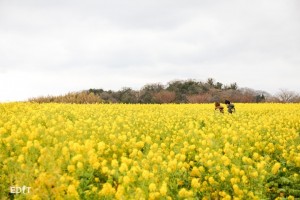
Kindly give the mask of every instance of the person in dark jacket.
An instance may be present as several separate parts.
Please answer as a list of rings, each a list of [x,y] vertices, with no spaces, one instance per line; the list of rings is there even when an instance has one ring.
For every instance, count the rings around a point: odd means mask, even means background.
[[[231,113],[235,112],[235,108],[234,104],[232,104],[229,100],[225,100],[225,103],[227,107],[228,111],[228,113],[233,114]]]

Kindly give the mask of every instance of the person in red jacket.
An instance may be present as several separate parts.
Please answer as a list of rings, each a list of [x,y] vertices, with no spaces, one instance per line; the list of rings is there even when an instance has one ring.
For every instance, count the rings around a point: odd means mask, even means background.
[[[218,110],[222,113],[224,113],[224,107],[220,105],[220,103],[219,102],[215,102],[215,110]]]

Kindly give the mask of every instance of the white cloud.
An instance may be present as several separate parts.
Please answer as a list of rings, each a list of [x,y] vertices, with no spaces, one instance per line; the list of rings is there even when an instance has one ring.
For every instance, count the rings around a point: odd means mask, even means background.
[[[240,86],[266,90],[273,93],[280,88],[287,88],[292,90],[299,91],[297,74],[300,74],[300,35],[300,16],[299,11],[300,5],[297,0],[211,1],[198,1],[194,0],[187,2],[177,0],[173,1],[169,0],[140,1],[136,0],[124,1],[117,0],[107,1],[35,1],[5,0],[0,2],[0,101],[13,100],[24,100],[30,97],[49,94],[53,95],[90,88],[119,89],[126,86],[138,89],[145,84],[155,82],[166,83],[174,79],[199,79],[204,80],[210,77],[225,83],[237,82]]]

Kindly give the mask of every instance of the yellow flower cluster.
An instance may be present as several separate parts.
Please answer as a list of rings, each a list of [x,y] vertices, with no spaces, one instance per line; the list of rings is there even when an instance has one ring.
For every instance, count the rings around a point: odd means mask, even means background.
[[[281,199],[300,198],[300,190],[296,187],[300,182],[300,104],[236,104],[237,112],[231,115],[214,112],[214,104],[177,104],[155,105],[96,104],[90,105],[58,104],[8,103],[0,105],[0,197],[9,198],[9,186],[24,186],[31,187],[30,193],[14,195],[15,199],[155,199]]]

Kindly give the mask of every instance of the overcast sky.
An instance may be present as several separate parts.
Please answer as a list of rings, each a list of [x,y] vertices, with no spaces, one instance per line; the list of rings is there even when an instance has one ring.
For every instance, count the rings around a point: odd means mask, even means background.
[[[264,90],[273,94],[282,88],[300,92],[300,0],[217,0],[95,0],[0,0],[0,101],[17,101],[44,95],[56,95],[93,88],[99,88],[117,90],[127,86],[137,90],[147,83],[159,83],[166,84],[170,81],[192,79],[203,81],[210,77],[220,82],[227,84],[235,82],[241,87],[247,87],[259,90]]]

